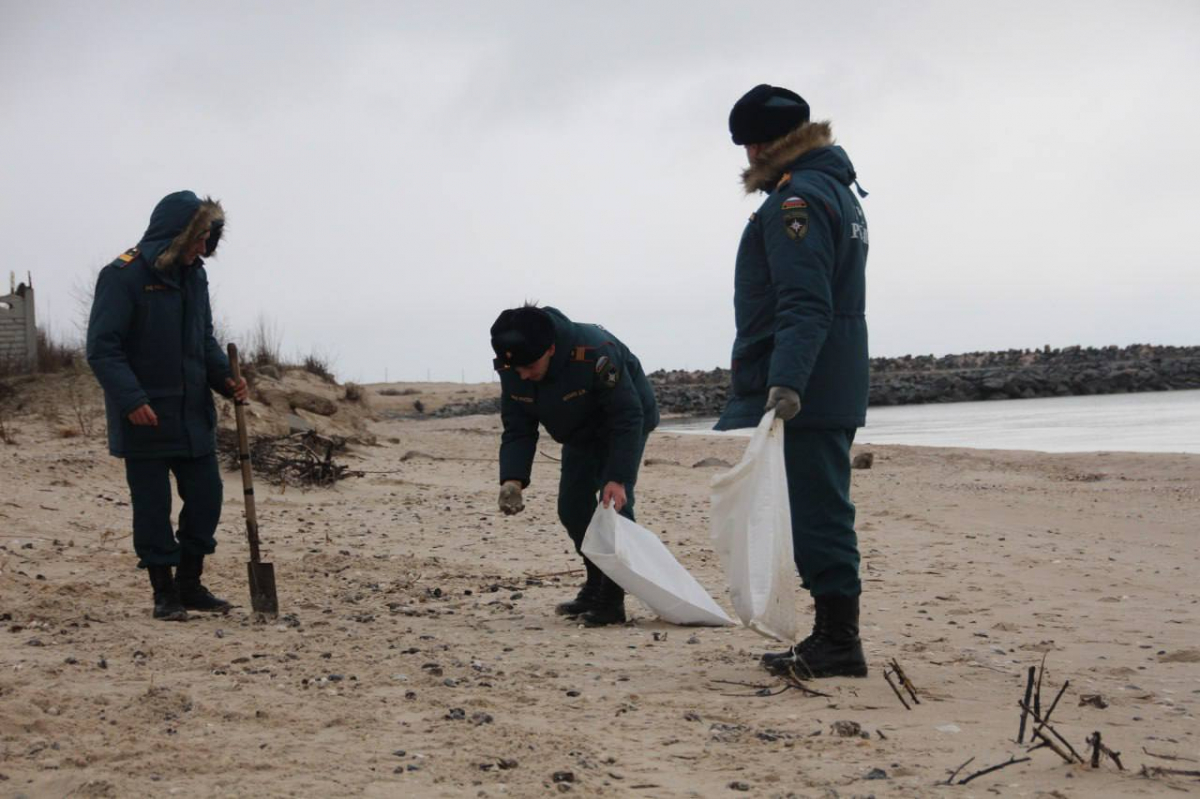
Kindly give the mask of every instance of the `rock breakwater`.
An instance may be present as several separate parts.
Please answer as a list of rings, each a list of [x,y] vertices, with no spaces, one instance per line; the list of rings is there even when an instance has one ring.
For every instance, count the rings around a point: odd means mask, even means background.
[[[930,355],[871,359],[870,405],[876,406],[1125,393],[1172,390],[1200,389],[1200,347],[1135,345],[1094,348],[1074,347],[967,353],[937,357]],[[729,389],[730,371],[719,367],[709,371],[660,370],[650,374],[662,413],[696,416],[716,416],[724,409]],[[445,407],[436,415],[449,416],[499,412],[499,399]]]

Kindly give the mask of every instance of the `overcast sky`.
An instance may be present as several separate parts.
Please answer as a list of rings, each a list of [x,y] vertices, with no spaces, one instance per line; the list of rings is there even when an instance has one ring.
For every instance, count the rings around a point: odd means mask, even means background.
[[[139,238],[157,199],[183,187],[221,199],[229,217],[227,238],[208,268],[218,314],[240,340],[261,314],[279,326],[287,353],[322,352],[344,380],[491,379],[488,328],[499,310],[532,298],[610,329],[652,369],[726,366],[733,335],[732,266],[741,229],[762,198],[746,198],[737,180],[745,158],[726,131],[729,107],[760,81],[794,88],[810,102],[814,118],[829,119],[871,196],[863,202],[871,229],[868,314],[873,356],[1084,344],[1200,344],[1200,2],[755,2],[303,2],[109,3],[0,0],[0,270],[33,273],[40,321],[66,336],[81,317],[71,291]]]

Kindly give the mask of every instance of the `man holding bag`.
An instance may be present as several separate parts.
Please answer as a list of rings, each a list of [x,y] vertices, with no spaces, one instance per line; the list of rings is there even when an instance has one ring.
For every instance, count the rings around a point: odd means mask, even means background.
[[[732,354],[732,392],[716,430],[757,426],[765,409],[785,420],[784,449],[795,561],[803,583],[815,600],[816,614],[812,634],[787,651],[763,655],[763,666],[776,673],[794,672],[801,677],[866,676],[867,668],[859,635],[859,557],[850,490],[850,449],[857,428],[864,424],[868,397],[868,362],[865,290],[868,231],[864,213],[850,186],[857,186],[855,172],[843,148],[834,145],[829,122],[810,122],[808,104],[794,91],[762,84],[749,91],[732,108],[729,124],[734,143],[745,147],[749,163],[742,176],[746,193],[764,192],[767,198],[746,224],[737,255],[734,299],[737,333]]]
[[[529,485],[540,423],[563,448],[557,512],[578,552],[597,505],[598,491],[602,501],[633,521],[634,489],[647,437],[659,420],[654,392],[639,362],[626,346],[599,325],[575,323],[556,309],[528,306],[502,311],[489,332],[501,383],[501,415],[504,429],[500,449],[500,509],[509,516],[524,510],[523,489]],[[584,556],[587,578],[575,599],[556,606],[557,614],[578,618],[589,627],[625,622],[624,590]]]

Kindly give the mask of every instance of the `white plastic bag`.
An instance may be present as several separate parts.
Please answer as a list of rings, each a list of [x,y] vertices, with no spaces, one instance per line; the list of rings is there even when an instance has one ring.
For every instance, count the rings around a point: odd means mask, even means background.
[[[617,513],[616,508],[599,505],[587,529],[581,548],[583,553],[613,581],[645,603],[663,620],[674,624],[720,626],[737,624],[716,603],[709,594],[673,556],[656,535]]]
[[[790,644],[796,640],[798,631],[794,592],[796,581],[785,465],[783,451],[783,423],[772,410],[764,415],[739,464],[712,479],[711,530],[715,548],[727,574],[735,611],[744,624],[761,634]]]

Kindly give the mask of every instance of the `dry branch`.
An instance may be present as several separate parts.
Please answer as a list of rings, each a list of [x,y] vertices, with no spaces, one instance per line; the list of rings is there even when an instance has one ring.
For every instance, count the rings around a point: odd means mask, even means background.
[[[894,683],[891,677],[891,672],[884,668],[883,676],[899,700],[906,709],[906,710],[910,710],[911,708],[905,700],[904,697]]]
[[[915,704],[921,704],[914,685],[908,677],[906,673],[894,657],[890,663],[894,674],[896,675],[900,682]]]
[[[362,476],[362,472],[351,470],[346,465],[337,463],[333,458],[334,453],[344,450],[346,441],[339,437],[325,437],[311,431],[279,437],[259,436],[252,439],[250,445],[250,460],[254,472],[271,484],[302,487],[315,486],[327,487],[349,477]],[[240,468],[236,436],[223,430],[218,435],[219,450],[229,469]]]
[[[1046,742],[1056,751],[1059,751],[1041,731],[1043,728],[1053,734],[1070,752],[1077,762],[1082,763],[1086,761],[1077,753],[1071,745],[1055,728],[1042,718],[1025,703],[1019,703],[1023,710],[1038,723],[1039,727],[1035,732],[1035,736]],[[1072,762],[1070,758],[1067,758],[1068,762]]]
[[[1036,667],[1031,666],[1028,670],[1027,682],[1024,696],[1024,700],[1021,705],[1023,709],[1020,719],[1019,732],[1017,740],[1019,744],[1024,742],[1024,738],[1028,714],[1027,708],[1031,701],[1032,697]]]
[[[1010,756],[1010,760],[1006,762],[992,766],[972,774],[959,781],[959,786],[968,783],[976,778],[998,770],[1014,764],[1030,761],[1030,757],[1018,758]]]

